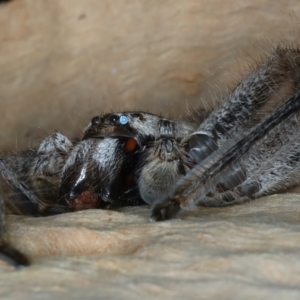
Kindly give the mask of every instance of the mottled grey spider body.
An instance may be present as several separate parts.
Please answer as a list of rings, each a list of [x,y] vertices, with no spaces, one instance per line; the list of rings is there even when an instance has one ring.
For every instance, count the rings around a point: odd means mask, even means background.
[[[300,81],[300,55],[298,50],[290,49],[277,49],[272,55],[244,79],[221,103],[212,113],[205,113],[198,111],[187,120],[169,120],[152,114],[141,112],[129,112],[115,113],[94,117],[84,132],[82,138],[72,141],[60,133],[56,133],[44,139],[38,149],[19,156],[0,159],[0,171],[3,178],[19,197],[11,197],[5,201],[11,209],[19,208],[23,211],[36,215],[52,214],[91,208],[111,208],[123,205],[139,205],[145,203],[152,205],[151,220],[156,221],[171,218],[183,209],[188,209],[194,205],[223,206],[246,201],[268,194],[281,191],[298,184],[300,162],[299,125],[297,113],[300,109],[299,85]],[[3,202],[1,197],[1,211],[2,255],[18,264],[28,264],[27,258],[13,248],[7,241],[5,229]]]

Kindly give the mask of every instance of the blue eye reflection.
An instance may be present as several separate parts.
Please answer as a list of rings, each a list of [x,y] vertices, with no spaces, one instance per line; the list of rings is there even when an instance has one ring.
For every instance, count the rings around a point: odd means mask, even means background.
[[[124,125],[128,123],[128,121],[129,121],[127,116],[123,115],[121,115],[119,119],[120,124]]]

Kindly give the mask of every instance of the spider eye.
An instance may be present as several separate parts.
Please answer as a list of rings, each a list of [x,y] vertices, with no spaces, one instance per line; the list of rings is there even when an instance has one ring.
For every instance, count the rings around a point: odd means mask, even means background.
[[[93,117],[91,121],[92,126],[96,126],[100,124],[102,120],[100,116],[95,116],[97,117]]]
[[[118,120],[119,122],[119,116],[114,114],[113,114],[109,116],[109,122],[115,124]]]
[[[125,150],[130,153],[134,152],[136,149],[137,151],[138,145],[137,141],[133,138],[129,138],[125,143]]]
[[[123,115],[121,115],[119,119],[120,124],[124,125],[128,123],[128,121],[129,121],[127,116]]]
[[[116,114],[111,114],[113,115],[110,115],[108,119],[111,124],[116,125],[124,125],[128,124],[129,120],[127,116],[125,115],[120,115],[120,116]]]

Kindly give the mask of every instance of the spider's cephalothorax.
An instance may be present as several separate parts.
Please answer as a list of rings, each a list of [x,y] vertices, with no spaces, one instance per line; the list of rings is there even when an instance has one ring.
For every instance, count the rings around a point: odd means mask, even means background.
[[[300,156],[298,112],[300,108],[299,80],[300,76],[300,55],[298,49],[276,49],[269,58],[262,63],[240,83],[220,104],[214,111],[206,114],[199,110],[185,120],[171,120],[145,112],[130,112],[113,113],[94,117],[79,139],[71,140],[59,133],[46,137],[37,149],[12,157],[0,158],[0,171],[5,183],[4,188],[10,187],[13,191],[4,199],[0,198],[1,212],[0,225],[0,254],[17,264],[28,264],[28,259],[7,242],[5,229],[4,200],[10,210],[19,211],[36,215],[60,213],[81,209],[96,208],[111,208],[123,205],[139,205],[145,203],[152,205],[151,220],[155,221],[171,218],[183,209],[188,209],[194,205],[221,206],[242,202],[272,193],[282,191],[298,183],[299,179]]]
[[[140,112],[124,112],[104,115],[105,116],[94,117],[86,129],[81,142],[76,145],[70,153],[62,170],[63,174],[59,198],[68,206],[79,205],[79,208],[100,207],[105,208],[120,205],[135,205],[144,203],[145,198],[141,199],[137,183],[137,178],[141,163],[141,158],[147,147],[151,144],[156,141],[160,134],[157,127],[160,122],[171,122],[151,114]],[[193,126],[188,122],[184,122],[177,132],[178,136],[182,138],[192,132]]]

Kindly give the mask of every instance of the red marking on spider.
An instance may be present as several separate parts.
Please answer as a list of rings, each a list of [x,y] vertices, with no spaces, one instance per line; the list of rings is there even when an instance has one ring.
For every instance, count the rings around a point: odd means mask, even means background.
[[[132,138],[130,138],[126,141],[125,146],[125,150],[128,152],[134,152],[137,148],[138,145],[136,140]]]
[[[96,208],[99,206],[99,199],[98,197],[91,188],[89,188],[81,193],[81,194],[72,200],[71,205],[74,210],[82,210]]]

